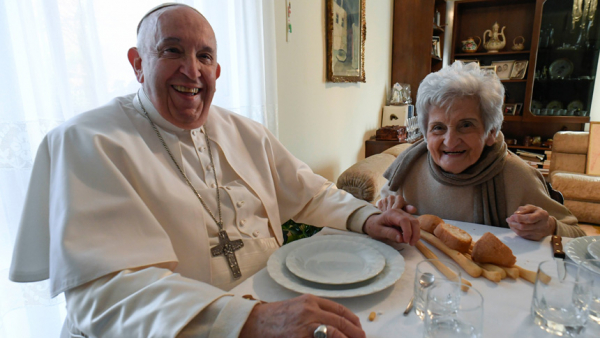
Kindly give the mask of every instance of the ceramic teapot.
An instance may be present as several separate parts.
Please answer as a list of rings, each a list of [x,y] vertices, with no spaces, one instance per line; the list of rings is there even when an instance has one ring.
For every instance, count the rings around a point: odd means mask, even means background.
[[[475,36],[479,41],[480,42],[476,43],[473,37],[469,37],[465,40],[461,41],[462,45],[462,51],[466,53],[473,53],[477,51],[481,43],[481,38],[477,36]]]
[[[524,49],[524,44],[525,40],[523,36],[517,36],[513,41],[513,43],[512,50],[516,51],[520,51]],[[521,42],[517,42],[520,38]]]
[[[486,30],[483,35],[483,47],[490,53],[495,53],[504,48],[506,44],[506,39],[504,33],[506,26],[503,26],[501,31],[498,33],[499,27],[497,22],[492,26],[492,30]],[[489,33],[490,38],[487,40],[485,39]]]

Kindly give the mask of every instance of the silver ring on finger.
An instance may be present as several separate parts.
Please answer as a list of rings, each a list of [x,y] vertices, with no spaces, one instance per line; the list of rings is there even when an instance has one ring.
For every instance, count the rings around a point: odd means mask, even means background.
[[[322,324],[315,329],[313,336],[315,338],[327,338],[327,326]]]

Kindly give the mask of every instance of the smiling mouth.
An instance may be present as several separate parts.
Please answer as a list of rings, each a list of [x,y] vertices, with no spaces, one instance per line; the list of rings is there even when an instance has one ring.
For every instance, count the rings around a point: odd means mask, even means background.
[[[443,153],[449,155],[462,154],[466,152],[465,150],[461,151],[443,151]]]
[[[177,85],[173,85],[172,88],[176,90],[176,91],[186,95],[192,96],[196,95],[200,92],[200,88],[193,88],[182,86]]]

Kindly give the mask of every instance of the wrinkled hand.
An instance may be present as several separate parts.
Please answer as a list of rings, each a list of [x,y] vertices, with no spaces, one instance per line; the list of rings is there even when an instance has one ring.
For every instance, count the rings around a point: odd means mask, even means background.
[[[547,211],[539,207],[529,204],[524,206],[520,206],[511,216],[506,219],[509,226],[516,234],[524,238],[532,240],[539,240],[546,236],[554,234],[556,229],[556,222],[554,218],[549,216]]]
[[[310,294],[306,294],[289,300],[278,302],[259,304],[254,307],[240,333],[240,337],[282,337],[299,338],[312,337],[318,326],[322,324],[327,325],[327,338],[366,338],[358,317],[345,307],[330,300],[323,299]]]
[[[416,214],[417,210],[414,206],[408,205],[402,196],[398,195],[391,195],[387,197],[382,199],[377,202],[377,207],[382,211],[386,211],[390,209],[401,209],[412,214]]]
[[[363,231],[371,237],[375,239],[387,239],[399,243],[406,243],[413,245],[420,239],[420,230],[419,221],[409,213],[401,209],[391,208],[380,214],[370,216],[365,222],[363,226]]]

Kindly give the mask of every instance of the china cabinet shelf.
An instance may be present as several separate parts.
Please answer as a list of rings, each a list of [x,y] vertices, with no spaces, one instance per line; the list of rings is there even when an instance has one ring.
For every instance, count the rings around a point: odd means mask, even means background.
[[[508,145],[508,148],[511,149],[519,149],[538,150],[551,150],[551,148],[549,147],[530,146],[518,145]]]
[[[453,54],[457,57],[474,56],[493,56],[500,55],[521,54],[528,54],[531,52],[527,50],[528,51],[501,51],[493,53],[485,52],[465,53],[457,53]]]
[[[517,121],[522,121],[522,116],[520,115],[516,116],[512,115],[504,115],[504,121],[516,122]]]
[[[501,80],[502,83],[519,83],[519,82],[523,83],[527,82],[527,79],[510,79],[506,80]]]
[[[444,32],[444,28],[435,24],[433,24],[433,31],[436,32],[442,32],[442,33]]]

